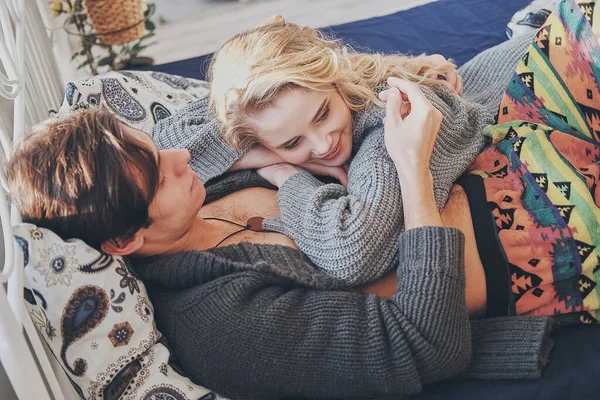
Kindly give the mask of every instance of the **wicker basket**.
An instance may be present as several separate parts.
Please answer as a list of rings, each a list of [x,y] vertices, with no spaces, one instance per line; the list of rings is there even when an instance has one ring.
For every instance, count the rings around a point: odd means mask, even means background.
[[[103,42],[108,45],[120,44],[130,42],[140,38],[145,33],[145,23],[143,3],[142,0],[85,0],[85,7],[86,13],[99,39]]]

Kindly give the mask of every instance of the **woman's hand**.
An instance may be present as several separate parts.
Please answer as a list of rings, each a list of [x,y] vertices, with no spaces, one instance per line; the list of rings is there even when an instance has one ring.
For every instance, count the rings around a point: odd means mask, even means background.
[[[433,147],[442,122],[442,115],[427,99],[416,84],[409,81],[390,77],[388,81],[390,89],[380,94],[380,99],[386,102],[386,116],[384,122],[386,148],[401,175],[413,174],[416,169],[422,170],[428,169]]]
[[[316,175],[329,176],[334,178],[338,180],[343,186],[347,187],[348,183],[348,175],[347,177],[348,168],[347,164],[338,167],[322,165],[323,164],[312,163],[311,162],[298,165],[303,169],[304,169]]]
[[[273,152],[259,143],[247,152],[232,166],[231,171],[235,171],[249,169],[259,169],[279,164],[287,164],[283,159]],[[336,179],[346,187],[348,180],[347,175],[347,166],[333,167],[312,163],[306,163],[299,165],[300,168],[317,175],[330,176]]]
[[[230,170],[234,171],[250,169],[256,169],[284,162],[280,157],[273,152],[262,145],[258,144],[248,151],[232,166]]]
[[[282,186],[288,178],[303,170],[296,166],[288,163],[280,163],[257,169],[257,173],[262,177],[273,185],[278,187],[278,188]]]
[[[425,73],[425,76],[432,79],[439,79],[446,80],[454,89],[457,94],[461,97],[463,90],[463,83],[462,79],[458,74],[455,66],[453,66],[443,75],[439,75],[433,71],[431,72]],[[453,64],[443,56],[439,54],[435,54],[427,56],[421,56],[420,58],[423,62],[423,63],[435,68],[450,64]]]

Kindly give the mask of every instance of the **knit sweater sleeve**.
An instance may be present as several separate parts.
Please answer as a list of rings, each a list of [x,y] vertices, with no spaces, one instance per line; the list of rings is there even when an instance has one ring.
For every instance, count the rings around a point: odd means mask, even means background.
[[[332,276],[345,280],[349,285],[356,285],[373,280],[390,270],[394,263],[397,253],[397,236],[401,227],[402,211],[399,182],[393,165],[386,151],[382,134],[367,137],[351,164],[348,174],[349,182],[347,188],[339,184],[324,184],[306,172],[300,172],[289,178],[279,190],[277,198],[280,206],[280,220],[284,225],[285,233],[289,235],[314,264]]]
[[[325,185],[305,172],[296,173],[280,187],[277,198],[280,206],[280,216],[277,222],[282,222],[284,232],[293,239],[314,264],[331,275],[343,279],[351,285],[356,285],[371,281],[381,276],[395,265],[397,237],[403,228],[403,210],[399,179],[394,165],[385,148],[383,122],[385,110],[373,105],[357,119],[357,129],[364,138],[350,165],[347,189],[341,185],[331,184]],[[441,112],[444,118],[433,151],[430,166],[433,178],[435,201],[440,210],[445,205],[453,182],[465,171],[484,144],[483,127],[492,120],[492,116],[482,107],[464,100],[445,89],[422,87],[424,93],[432,104]]]
[[[207,96],[191,103],[177,113],[167,118],[158,121],[151,132],[151,136],[159,149],[187,149],[191,156],[190,166],[196,172],[203,183],[226,172],[244,153],[232,150],[219,135],[219,125],[218,120],[208,105],[209,97]]]
[[[344,289],[326,290],[300,286],[280,276],[253,270],[230,274],[220,279],[206,283],[203,279],[212,267],[190,268],[187,274],[178,273],[180,282],[191,285],[203,283],[202,295],[194,289],[180,288],[172,293],[179,307],[172,307],[169,296],[153,300],[156,305],[159,328],[167,337],[182,367],[191,377],[225,396],[264,399],[292,396],[332,398],[395,396],[420,392],[423,384],[452,376],[460,372],[470,360],[470,329],[464,296],[465,284],[463,265],[464,235],[456,229],[444,227],[426,227],[409,230],[401,236],[397,293],[389,300]],[[188,252],[178,258],[180,264],[194,265],[198,252]],[[159,281],[166,283],[172,278],[166,273]]]

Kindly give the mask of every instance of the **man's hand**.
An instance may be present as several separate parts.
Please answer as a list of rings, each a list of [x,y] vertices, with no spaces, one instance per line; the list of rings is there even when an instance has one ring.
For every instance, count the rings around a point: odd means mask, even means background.
[[[429,164],[434,144],[442,122],[442,114],[429,101],[423,94],[417,84],[406,80],[390,77],[387,81],[391,88],[384,94],[379,95],[380,99],[386,102],[386,114],[384,126],[385,141],[386,149],[397,167],[401,180],[407,175],[413,175],[417,169],[423,169],[425,175],[429,174]],[[407,104],[411,107],[407,116],[403,117],[401,108]]]

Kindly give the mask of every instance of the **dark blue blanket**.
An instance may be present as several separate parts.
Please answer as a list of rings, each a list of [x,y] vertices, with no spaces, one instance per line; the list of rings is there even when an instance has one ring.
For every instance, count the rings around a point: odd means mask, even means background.
[[[358,50],[367,49],[389,53],[398,52],[413,54],[440,53],[455,60],[458,65],[462,64],[481,51],[506,40],[505,29],[507,23],[515,12],[528,4],[530,0],[440,0],[440,1],[390,15],[330,27],[325,30],[344,40]],[[563,329],[554,335],[555,347],[541,380],[503,381],[484,381],[460,379],[444,381],[425,387],[423,393],[414,396],[414,400],[569,400],[600,399],[600,326],[580,326]],[[168,73],[203,79],[208,65],[209,55],[147,68]]]
[[[528,0],[441,0],[426,5],[384,16],[325,28],[323,30],[344,40],[358,50],[365,49],[388,53],[397,52],[417,55],[423,53],[433,54],[440,53],[455,60],[460,66],[478,53],[507,39],[505,32],[506,25],[512,15],[518,10],[528,4]],[[210,59],[210,54],[198,57],[165,64],[145,67],[139,69],[159,71],[204,80]]]

